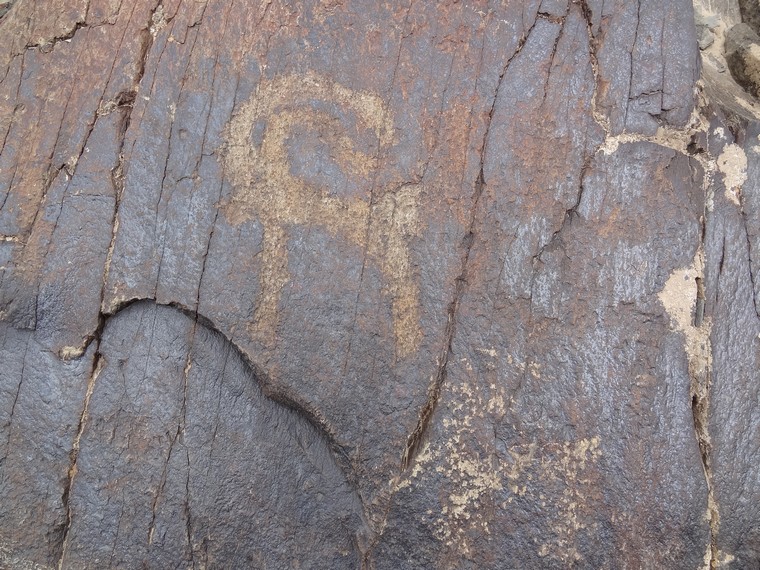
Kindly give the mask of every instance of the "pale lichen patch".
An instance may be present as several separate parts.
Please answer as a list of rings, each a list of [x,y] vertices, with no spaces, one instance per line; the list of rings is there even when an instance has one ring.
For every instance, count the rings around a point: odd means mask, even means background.
[[[12,568],[16,570],[53,570],[53,566],[44,565],[28,560],[16,555],[10,545],[0,544],[0,567],[7,568]]]
[[[155,10],[151,17],[150,34],[155,38],[161,30],[167,26],[168,22],[164,10],[163,5],[159,5]]]
[[[720,550],[718,550],[716,564],[716,568],[726,568],[731,566],[731,563],[735,561],[735,556]]]
[[[587,503],[587,495],[596,485],[592,475],[594,471],[590,467],[597,462],[602,454],[599,436],[546,445],[535,469],[542,483],[564,487],[564,491],[554,498],[554,514],[550,517],[548,525],[552,532],[552,540],[542,544],[538,550],[540,556],[553,558],[565,564],[572,564],[581,560],[582,556],[575,546],[577,533],[590,527],[581,514],[582,506]],[[542,506],[548,508],[546,497],[539,496]]]
[[[493,358],[497,357],[498,354],[495,348],[491,347],[493,348],[477,348],[476,351],[482,354],[489,356]]]
[[[66,346],[60,349],[58,354],[61,359],[65,361],[75,359],[81,357],[84,352],[86,348],[86,345],[80,347],[70,346]]]
[[[727,144],[717,159],[717,165],[718,171],[722,174],[725,188],[725,197],[738,206],[741,206],[741,191],[743,186],[747,179],[747,158],[743,149],[738,144]]]
[[[398,490],[410,486],[425,487],[432,480],[444,481],[446,492],[441,492],[442,502],[438,513],[427,513],[425,521],[432,520],[434,536],[449,550],[460,556],[472,555],[474,537],[490,534],[494,517],[502,510],[508,509],[515,498],[533,494],[538,480],[543,492],[533,497],[551,532],[536,547],[540,554],[565,563],[571,563],[580,559],[580,554],[575,548],[577,534],[592,525],[582,512],[588,496],[598,481],[594,480],[595,464],[602,455],[600,438],[592,437],[571,441],[515,444],[498,453],[494,442],[484,435],[484,426],[500,421],[507,409],[508,396],[498,382],[483,386],[478,381],[447,384],[447,408],[449,412],[441,421],[443,436],[422,448],[410,473],[397,486]],[[537,371],[538,367],[523,363],[525,372]],[[459,360],[466,371],[467,358]]]
[[[703,377],[708,372],[712,358],[709,341],[710,325],[710,319],[705,317],[701,326],[695,326],[695,314],[699,295],[697,278],[702,279],[704,272],[704,253],[700,248],[690,266],[676,270],[670,275],[658,297],[670,318],[673,328],[683,334],[685,339],[685,348],[692,377],[697,376]]]

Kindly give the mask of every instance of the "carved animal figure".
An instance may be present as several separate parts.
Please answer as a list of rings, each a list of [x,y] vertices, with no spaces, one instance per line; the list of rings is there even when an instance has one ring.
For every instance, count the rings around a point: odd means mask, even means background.
[[[260,294],[250,329],[253,334],[264,340],[272,337],[277,325],[277,310],[282,288],[288,281],[288,227],[317,225],[362,248],[366,257],[378,264],[385,280],[385,291],[392,300],[392,310],[397,356],[407,356],[418,347],[421,335],[418,303],[419,289],[414,277],[408,246],[409,239],[418,234],[418,197],[421,187],[414,183],[402,183],[378,190],[374,186],[379,153],[394,143],[393,122],[381,98],[374,94],[353,91],[329,79],[312,73],[262,80],[252,98],[243,105],[230,121],[224,158],[226,171],[236,190],[226,208],[226,216],[233,224],[256,218],[263,226],[263,249],[261,253]],[[329,145],[329,161],[352,183],[359,181],[369,188],[369,197],[338,191],[335,187],[294,174],[289,142],[296,130],[311,130]],[[374,153],[368,152],[367,137],[372,141]],[[362,137],[363,146],[356,140]]]

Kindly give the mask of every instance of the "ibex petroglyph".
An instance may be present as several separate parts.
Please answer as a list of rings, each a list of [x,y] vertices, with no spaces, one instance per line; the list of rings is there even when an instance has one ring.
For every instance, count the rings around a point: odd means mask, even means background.
[[[326,184],[315,183],[295,174],[289,155],[290,138],[296,129],[309,129],[329,144],[329,159],[352,182],[362,180],[371,185],[377,167],[379,153],[394,143],[393,123],[381,99],[376,95],[354,91],[314,73],[262,80],[252,98],[242,106],[229,123],[224,159],[226,174],[234,186],[233,196],[225,208],[226,217],[233,224],[256,218],[263,226],[263,250],[261,254],[260,293],[250,331],[261,338],[270,338],[276,331],[278,306],[282,289],[289,279],[287,242],[289,227],[317,225],[364,249],[364,254],[380,268],[385,282],[384,290],[392,300],[392,312],[397,356],[407,356],[418,347],[421,335],[419,319],[419,287],[414,279],[408,246],[409,239],[418,234],[418,206],[419,184],[398,184],[372,192],[373,200],[365,196],[341,195]],[[359,135],[368,132],[373,136],[374,155],[354,141]],[[337,113],[353,115],[355,123],[350,129]]]

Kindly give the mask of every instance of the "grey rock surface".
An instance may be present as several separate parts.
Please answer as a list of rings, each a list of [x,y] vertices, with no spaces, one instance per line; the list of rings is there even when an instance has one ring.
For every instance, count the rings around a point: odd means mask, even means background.
[[[738,0],[742,21],[748,24],[756,33],[760,34],[760,2],[757,0]]]
[[[742,23],[731,28],[727,33],[725,49],[729,69],[736,82],[754,96],[760,96],[760,37],[749,25]]]

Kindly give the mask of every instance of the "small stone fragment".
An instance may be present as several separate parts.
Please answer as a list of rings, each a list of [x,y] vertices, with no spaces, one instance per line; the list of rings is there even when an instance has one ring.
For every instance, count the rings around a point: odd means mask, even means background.
[[[700,27],[698,26],[697,31],[698,29],[699,35],[698,42],[700,50],[704,50],[711,46],[714,42],[714,36],[710,30],[706,26]]]
[[[732,75],[737,83],[754,96],[760,96],[760,38],[748,24],[743,23],[730,28],[726,38],[726,59]]]
[[[724,61],[712,54],[707,54],[706,57],[713,66],[718,73],[724,73],[726,70],[726,66]]]
[[[704,50],[711,46],[715,40],[715,31],[721,23],[720,18],[716,15],[707,11],[699,5],[695,5],[694,18],[698,40],[699,48]]]

